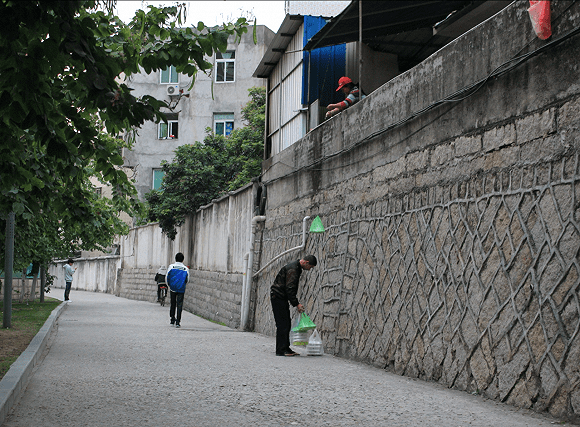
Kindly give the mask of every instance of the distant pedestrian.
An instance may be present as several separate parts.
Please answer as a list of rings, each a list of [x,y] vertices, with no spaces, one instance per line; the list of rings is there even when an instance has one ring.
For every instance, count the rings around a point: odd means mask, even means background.
[[[341,111],[355,104],[361,99],[366,97],[358,87],[349,77],[341,77],[339,80],[339,85],[336,91],[342,90],[345,96],[345,100],[339,103],[335,104],[329,104],[326,109],[329,110],[326,114],[326,118],[332,117],[337,114]]]
[[[166,274],[167,270],[165,266],[161,266],[155,276],[155,280],[158,286],[157,291],[157,302],[159,302],[161,298],[162,286],[165,286],[166,282]],[[166,292],[166,287],[165,290]]]
[[[73,275],[77,269],[72,267],[73,263],[74,263],[73,259],[69,258],[64,266],[65,272],[65,284],[64,301],[67,302],[71,302],[71,300],[69,299],[71,287],[72,287]]]
[[[276,326],[276,355],[281,356],[294,356],[299,355],[291,349],[289,335],[291,328],[291,321],[289,303],[301,313],[305,310],[303,305],[298,302],[297,295],[299,280],[303,270],[309,270],[318,264],[315,255],[307,255],[301,259],[289,263],[282,268],[277,275],[271,288],[270,295],[273,312]]]
[[[188,267],[183,264],[184,256],[182,253],[177,253],[175,257],[175,263],[170,265],[167,271],[166,280],[170,290],[170,324],[175,324],[176,328],[181,328],[180,324],[185,290],[188,279]]]

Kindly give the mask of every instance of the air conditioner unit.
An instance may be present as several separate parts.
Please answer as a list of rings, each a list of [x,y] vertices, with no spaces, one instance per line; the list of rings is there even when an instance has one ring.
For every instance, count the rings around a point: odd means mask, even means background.
[[[179,94],[179,85],[169,85],[166,87],[166,91],[167,95],[174,96],[180,95]]]

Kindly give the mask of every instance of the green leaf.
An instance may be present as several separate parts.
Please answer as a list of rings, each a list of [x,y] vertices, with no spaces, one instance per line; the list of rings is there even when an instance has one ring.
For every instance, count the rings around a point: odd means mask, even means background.
[[[161,29],[160,27],[156,25],[153,25],[149,28],[148,33],[151,35],[155,37],[159,36]]]
[[[213,47],[211,41],[204,37],[199,37],[197,40],[200,45],[202,48],[204,53],[209,56],[213,55]]]
[[[243,32],[246,24],[239,21],[224,31],[202,35],[175,27],[175,18],[182,9],[174,6],[165,8],[149,7],[147,13],[139,10],[128,26],[102,12],[89,9],[95,2],[0,2],[0,16],[10,16],[0,28],[0,81],[0,110],[3,119],[0,165],[0,210],[18,212],[20,238],[14,253],[21,263],[33,258],[45,260],[67,255],[73,250],[106,246],[119,233],[126,232],[128,228],[118,217],[120,211],[133,215],[145,215],[134,188],[125,174],[117,169],[123,162],[119,149],[132,146],[113,137],[121,133],[129,133],[149,120],[158,121],[167,104],[148,95],[138,98],[117,78],[123,73],[127,76],[143,71],[149,73],[172,65],[195,77],[198,63],[190,63],[191,53],[196,52],[200,69],[207,70],[211,65],[202,55],[210,56],[217,47],[226,49],[228,35]],[[200,157],[200,170],[209,176],[227,176],[226,145],[216,137],[208,156],[215,159],[217,165],[206,165]],[[90,177],[97,178],[114,190],[112,199],[97,198],[93,192]],[[220,191],[217,177],[206,189],[195,191],[192,197],[206,197]],[[160,215],[169,215],[170,209],[165,206]],[[208,30],[203,23],[197,23],[200,31]]]
[[[12,206],[12,210],[15,214],[16,215],[21,215],[24,211],[24,204],[19,202],[20,203],[14,203]]]
[[[227,44],[228,36],[229,36],[226,32],[221,31],[213,33],[213,39],[214,45],[216,49],[224,53],[227,49]]]

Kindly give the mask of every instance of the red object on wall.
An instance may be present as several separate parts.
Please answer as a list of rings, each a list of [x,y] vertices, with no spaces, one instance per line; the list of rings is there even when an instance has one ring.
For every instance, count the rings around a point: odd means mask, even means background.
[[[533,28],[535,32],[540,39],[545,40],[549,38],[552,34],[551,29],[551,22],[550,1],[534,1],[530,0],[530,7],[528,10],[532,22]]]

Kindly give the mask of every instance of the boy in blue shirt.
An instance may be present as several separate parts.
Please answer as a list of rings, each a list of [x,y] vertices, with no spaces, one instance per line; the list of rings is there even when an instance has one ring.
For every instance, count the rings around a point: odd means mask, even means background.
[[[176,328],[181,328],[180,324],[183,305],[184,294],[188,280],[188,268],[183,264],[184,256],[182,253],[177,253],[175,257],[176,262],[170,265],[167,271],[166,280],[170,290],[170,321],[171,325],[175,324]]]

